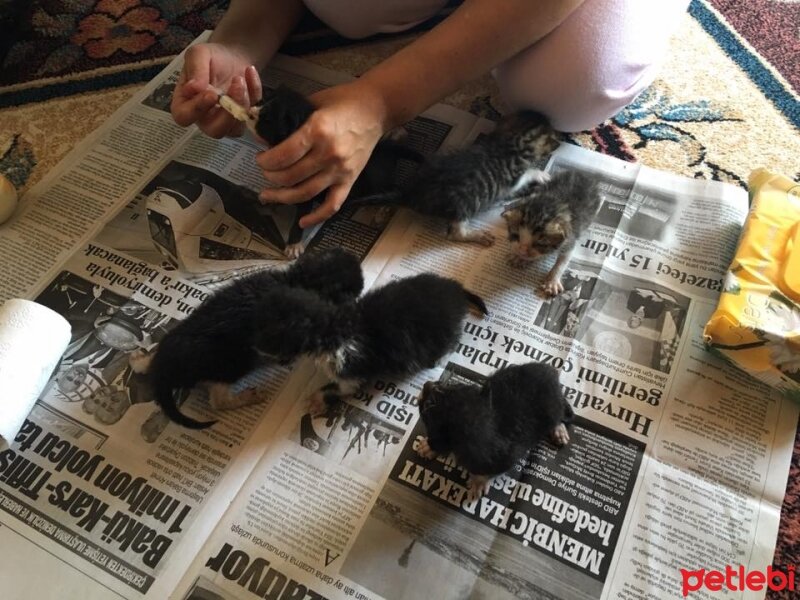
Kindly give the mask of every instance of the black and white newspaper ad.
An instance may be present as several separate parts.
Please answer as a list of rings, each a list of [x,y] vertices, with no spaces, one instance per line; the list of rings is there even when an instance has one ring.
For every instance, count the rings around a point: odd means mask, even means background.
[[[286,367],[263,367],[235,385],[254,401],[230,410],[213,410],[203,387],[181,393],[182,409],[196,418],[218,420],[209,430],[187,430],[169,421],[156,406],[140,362],[175,325],[227,281],[255,269],[284,268],[298,251],[295,208],[262,206],[256,196],[266,184],[253,158],[263,148],[253,136],[217,141],[174,125],[167,108],[183,60],[179,56],[26,196],[21,214],[0,233],[0,298],[31,298],[65,316],[73,339],[11,448],[0,453],[0,544],[4,549],[4,597],[233,599],[524,598],[639,600],[655,598],[764,598],[766,587],[743,586],[745,573],[769,573],[799,408],[702,348],[701,330],[715,305],[748,208],[745,191],[724,184],[681,178],[563,144],[543,167],[552,174],[565,169],[581,170],[597,181],[603,201],[593,223],[577,244],[563,275],[564,292],[549,299],[538,290],[556,257],[545,257],[522,268],[513,263],[500,206],[473,222],[497,240],[488,248],[446,241],[445,224],[398,209],[344,207],[336,218],[300,235],[300,250],[345,247],[361,258],[367,289],[426,271],[452,277],[487,301],[489,315],[466,317],[457,346],[434,367],[407,378],[380,377],[323,413],[310,411],[308,399],[328,381],[310,358]],[[497,369],[531,361],[555,367],[566,399],[575,412],[568,444],[558,449],[544,439],[476,499],[468,493],[468,472],[451,456],[424,459],[417,450],[426,433],[418,412],[423,385],[431,380],[479,385]],[[467,145],[493,124],[449,107],[437,106],[404,127],[413,146],[427,154]],[[263,76],[266,87],[286,84],[307,93],[346,79],[344,75],[295,59],[278,57]],[[400,165],[393,177],[408,177],[410,165]]]

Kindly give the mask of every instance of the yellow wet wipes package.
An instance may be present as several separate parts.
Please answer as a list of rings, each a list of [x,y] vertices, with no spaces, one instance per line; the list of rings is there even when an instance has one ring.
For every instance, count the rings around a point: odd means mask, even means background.
[[[800,183],[760,168],[751,173],[749,180],[751,209],[745,224],[735,256],[726,276],[718,307],[705,327],[704,336],[707,346],[723,355],[753,375],[800,401]]]

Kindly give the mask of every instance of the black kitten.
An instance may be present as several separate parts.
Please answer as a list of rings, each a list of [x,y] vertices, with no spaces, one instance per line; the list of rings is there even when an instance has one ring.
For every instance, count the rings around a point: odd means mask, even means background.
[[[211,426],[213,422],[200,422],[180,412],[174,394],[179,389],[192,387],[201,382],[210,382],[210,401],[216,408],[232,408],[236,402],[229,385],[258,367],[271,362],[285,364],[319,347],[318,333],[330,329],[328,320],[338,304],[355,299],[363,289],[363,276],[358,258],[344,250],[335,249],[305,255],[284,271],[262,271],[240,278],[211,296],[165,336],[148,362],[140,356],[131,357],[135,371],[148,373],[157,403],[170,419],[186,427],[197,429]]]
[[[568,443],[569,437],[565,424],[573,418],[573,410],[563,396],[556,369],[540,363],[529,363],[507,367],[497,371],[482,385],[425,383],[420,400],[420,414],[428,436],[420,440],[417,451],[424,458],[434,458],[438,455],[453,453],[459,464],[471,473],[468,485],[470,499],[476,499],[488,491],[492,477],[507,471],[534,446],[548,435],[553,443],[559,447]]]
[[[312,103],[303,95],[285,86],[280,86],[273,90],[267,90],[261,103],[257,109],[258,113],[255,128],[256,133],[271,146],[277,145],[297,130],[311,115],[315,109]],[[384,139],[377,144],[370,158],[354,184],[350,196],[378,193],[393,186],[393,175],[400,160],[404,159],[416,163],[424,162],[424,157],[418,152],[409,147],[390,139]],[[285,253],[292,259],[303,253],[302,230],[299,226],[299,220],[311,211],[315,202],[323,200],[325,191],[310,200],[296,205],[295,220],[289,233]]]
[[[350,203],[355,205],[370,204],[404,206],[424,215],[441,218],[448,221],[447,238],[456,241],[472,242],[487,246],[493,244],[494,238],[489,232],[471,231],[468,226],[468,220],[500,203],[513,199],[519,191],[532,183],[546,181],[546,174],[534,167],[536,162],[554,150],[558,143],[554,132],[543,115],[530,111],[523,111],[503,118],[493,132],[479,138],[468,147],[448,153],[432,156],[419,169],[406,185],[391,192],[351,199]]]
[[[562,276],[576,242],[591,223],[601,204],[602,200],[597,183],[588,176],[576,171],[561,171],[541,185],[530,187],[520,199],[502,213],[506,221],[513,254],[512,262],[519,266],[544,255],[558,250],[559,254],[543,285],[543,291],[549,295],[557,295],[563,291]]]
[[[485,315],[488,311],[481,298],[465,289],[462,285],[454,280],[428,273],[394,281],[367,293],[349,307],[340,307],[327,341],[315,355],[334,381],[312,397],[312,413],[325,413],[326,405],[342,395],[352,394],[366,382],[380,375],[404,377],[434,366],[440,358],[456,346],[462,329],[462,322],[471,306]]]

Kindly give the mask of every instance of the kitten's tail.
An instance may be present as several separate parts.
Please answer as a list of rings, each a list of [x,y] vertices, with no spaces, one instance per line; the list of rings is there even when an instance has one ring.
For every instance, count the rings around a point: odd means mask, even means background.
[[[465,289],[465,295],[469,303],[480,312],[481,316],[487,316],[489,313],[488,309],[483,299],[476,294]]]
[[[216,423],[216,421],[199,421],[184,414],[180,411],[174,395],[175,390],[171,384],[163,379],[159,378],[154,381],[154,386],[155,401],[166,416],[172,421],[190,429],[205,429]]]

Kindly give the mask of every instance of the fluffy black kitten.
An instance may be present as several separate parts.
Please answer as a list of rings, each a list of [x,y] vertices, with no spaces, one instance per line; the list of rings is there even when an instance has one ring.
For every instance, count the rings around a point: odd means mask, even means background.
[[[367,293],[350,306],[340,307],[327,343],[315,353],[320,363],[334,381],[312,397],[312,413],[324,413],[327,405],[342,395],[351,394],[368,381],[378,376],[404,377],[434,366],[440,358],[456,346],[462,329],[462,322],[471,306],[486,315],[487,309],[482,299],[469,291],[456,281],[428,273],[397,280]]]
[[[170,419],[186,427],[197,429],[211,426],[213,422],[200,422],[180,412],[174,394],[178,389],[194,387],[198,382],[212,382],[210,392],[212,404],[219,407],[231,404],[229,385],[256,368],[270,362],[285,364],[320,346],[319,332],[330,330],[329,320],[337,304],[357,298],[363,287],[363,276],[358,258],[343,250],[333,249],[303,256],[286,270],[257,272],[239,279],[212,295],[164,337],[148,364],[139,362],[134,370],[147,372],[153,387],[156,402]]]
[[[491,245],[495,238],[488,232],[470,231],[468,221],[480,213],[500,203],[513,199],[519,191],[533,182],[545,181],[546,175],[535,167],[536,162],[554,150],[558,143],[555,134],[544,116],[532,111],[523,111],[504,117],[493,132],[479,138],[470,146],[452,152],[429,157],[407,184],[392,192],[351,199],[350,204],[390,204],[404,206],[424,215],[445,219],[448,223],[447,238],[456,241],[472,242],[487,246]]]
[[[264,98],[257,109],[258,113],[254,130],[271,146],[277,145],[297,130],[311,115],[315,109],[314,105],[303,95],[285,86],[280,86],[276,89],[265,91]],[[404,159],[416,163],[424,162],[424,158],[420,153],[401,143],[387,138],[378,142],[370,158],[351,189],[350,196],[372,194],[389,189],[393,184],[393,175],[400,160]],[[292,259],[303,253],[302,232],[298,221],[312,210],[314,203],[323,199],[326,191],[309,200],[296,205],[295,221],[289,233],[285,253]]]
[[[428,436],[420,441],[417,451],[424,458],[434,458],[438,455],[453,453],[459,464],[471,473],[468,484],[470,499],[475,499],[487,492],[492,477],[507,471],[534,446],[547,436],[559,447],[568,443],[569,437],[565,424],[573,418],[573,410],[563,396],[556,369],[540,363],[529,363],[506,367],[497,371],[482,385],[425,383],[420,400],[420,414]]]
[[[555,251],[560,252],[554,265],[543,284],[543,291],[549,295],[557,295],[563,291],[562,276],[576,242],[591,223],[601,204],[602,200],[597,183],[587,175],[576,171],[561,171],[543,184],[527,188],[524,195],[502,213],[506,222],[513,255],[512,262],[521,267],[526,262]]]

